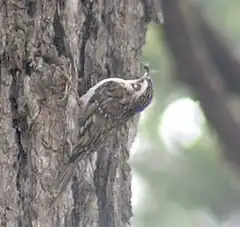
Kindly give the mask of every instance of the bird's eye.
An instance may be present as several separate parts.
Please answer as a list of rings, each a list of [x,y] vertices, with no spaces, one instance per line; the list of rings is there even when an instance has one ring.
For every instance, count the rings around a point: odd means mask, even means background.
[[[139,91],[141,87],[141,85],[137,83],[133,83],[135,84],[132,84],[132,88],[137,91]]]

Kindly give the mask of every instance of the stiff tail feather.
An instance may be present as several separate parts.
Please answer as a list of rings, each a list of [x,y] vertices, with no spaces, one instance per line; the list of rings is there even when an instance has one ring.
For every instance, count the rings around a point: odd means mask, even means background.
[[[56,184],[55,186],[57,190],[57,194],[53,199],[50,204],[50,208],[51,207],[56,203],[58,199],[65,190],[67,187],[74,173],[74,171],[76,168],[76,163],[74,162],[69,162],[69,163],[65,165],[64,169],[60,172],[57,178]]]
[[[78,153],[77,152],[72,155],[69,162],[65,165],[63,169],[58,175],[55,185],[56,191],[57,189],[57,194],[50,203],[50,207],[52,208],[56,203],[58,199],[66,189],[69,183],[72,178],[78,162],[83,159],[87,157],[87,153],[86,152],[82,152]],[[78,147],[74,148],[77,149]]]

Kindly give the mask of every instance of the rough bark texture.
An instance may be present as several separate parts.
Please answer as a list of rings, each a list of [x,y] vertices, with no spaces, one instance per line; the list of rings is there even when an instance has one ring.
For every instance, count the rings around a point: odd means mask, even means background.
[[[0,81],[1,97],[0,176],[1,181],[0,192],[0,214],[1,226],[16,227],[55,226],[59,227],[63,226],[74,227],[97,226],[102,227],[127,226],[131,216],[131,193],[130,184],[131,178],[130,169],[127,163],[129,150],[136,133],[137,120],[124,126],[122,130],[112,134],[101,153],[95,154],[87,160],[80,163],[69,187],[52,210],[47,209],[48,202],[52,197],[51,184],[67,159],[68,155],[75,143],[77,130],[72,127],[73,123],[77,118],[77,99],[99,80],[108,77],[119,77],[130,78],[139,76],[140,68],[140,50],[145,40],[146,26],[150,18],[141,1],[109,0],[92,1],[88,0],[56,0],[52,1],[28,0],[22,1],[0,0]]]

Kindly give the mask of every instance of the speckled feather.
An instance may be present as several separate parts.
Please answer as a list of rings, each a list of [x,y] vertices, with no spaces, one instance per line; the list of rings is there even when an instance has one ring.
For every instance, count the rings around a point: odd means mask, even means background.
[[[119,78],[112,78],[104,79],[88,90],[86,94],[82,96],[80,101],[83,103],[83,115],[79,120],[79,134],[77,143],[72,152],[72,155],[69,159],[69,161],[58,176],[56,186],[58,190],[58,195],[54,200],[59,197],[66,188],[72,177],[75,169],[78,162],[88,157],[92,153],[102,149],[105,140],[108,136],[111,130],[120,128],[127,121],[135,115],[144,110],[151,102],[153,95],[153,86],[152,81],[149,75],[149,71],[148,67],[145,67],[146,72],[144,76],[138,79],[132,80],[127,80]]]

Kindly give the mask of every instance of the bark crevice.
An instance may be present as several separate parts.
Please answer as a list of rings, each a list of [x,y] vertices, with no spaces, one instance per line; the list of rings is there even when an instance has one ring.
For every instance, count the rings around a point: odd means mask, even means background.
[[[58,55],[59,56],[64,55],[62,56],[69,57],[70,53],[68,50],[69,50],[66,45],[66,36],[63,25],[62,25],[59,14],[57,6],[54,15],[54,19],[53,23],[54,33],[53,44],[55,45]]]
[[[19,213],[19,217],[18,222],[19,226],[31,226],[32,220],[31,212],[29,212],[31,208],[30,207],[30,201],[32,198],[25,198],[25,192],[28,174],[29,167],[28,164],[28,157],[27,152],[24,148],[23,142],[22,140],[23,134],[26,134],[27,126],[28,126],[27,119],[26,115],[18,110],[20,105],[18,101],[20,94],[21,79],[20,78],[21,71],[15,68],[10,70],[10,74],[12,75],[12,80],[10,92],[9,96],[9,100],[11,105],[12,115],[12,127],[15,131],[15,141],[17,148],[17,163],[16,184],[16,188],[18,192],[18,205],[20,208]],[[27,199],[29,202],[26,202]],[[29,223],[28,225],[25,223]]]
[[[86,53],[86,48],[87,42],[91,34],[91,30],[93,18],[93,2],[90,1],[89,3],[82,1],[84,16],[85,14],[85,20],[81,29],[80,28],[81,42],[79,49],[79,59],[78,74],[78,78],[86,78],[85,73],[85,64],[86,56],[85,51]],[[85,91],[81,91],[79,95],[81,96]],[[83,80],[80,82],[85,82],[83,83],[87,84],[87,81]],[[86,89],[86,85],[82,86],[78,86],[80,87],[84,87],[84,89]]]
[[[111,166],[114,165],[113,156],[114,154],[109,153],[111,154],[107,155],[102,155],[104,154],[99,155],[96,164],[96,168],[94,172],[94,182],[99,212],[98,214],[99,218],[99,227],[106,227],[115,226],[113,220],[115,220],[114,215],[115,217],[114,200],[113,195],[113,191],[108,189],[109,186],[114,184],[113,180],[111,178],[111,176],[116,176],[116,166]]]

